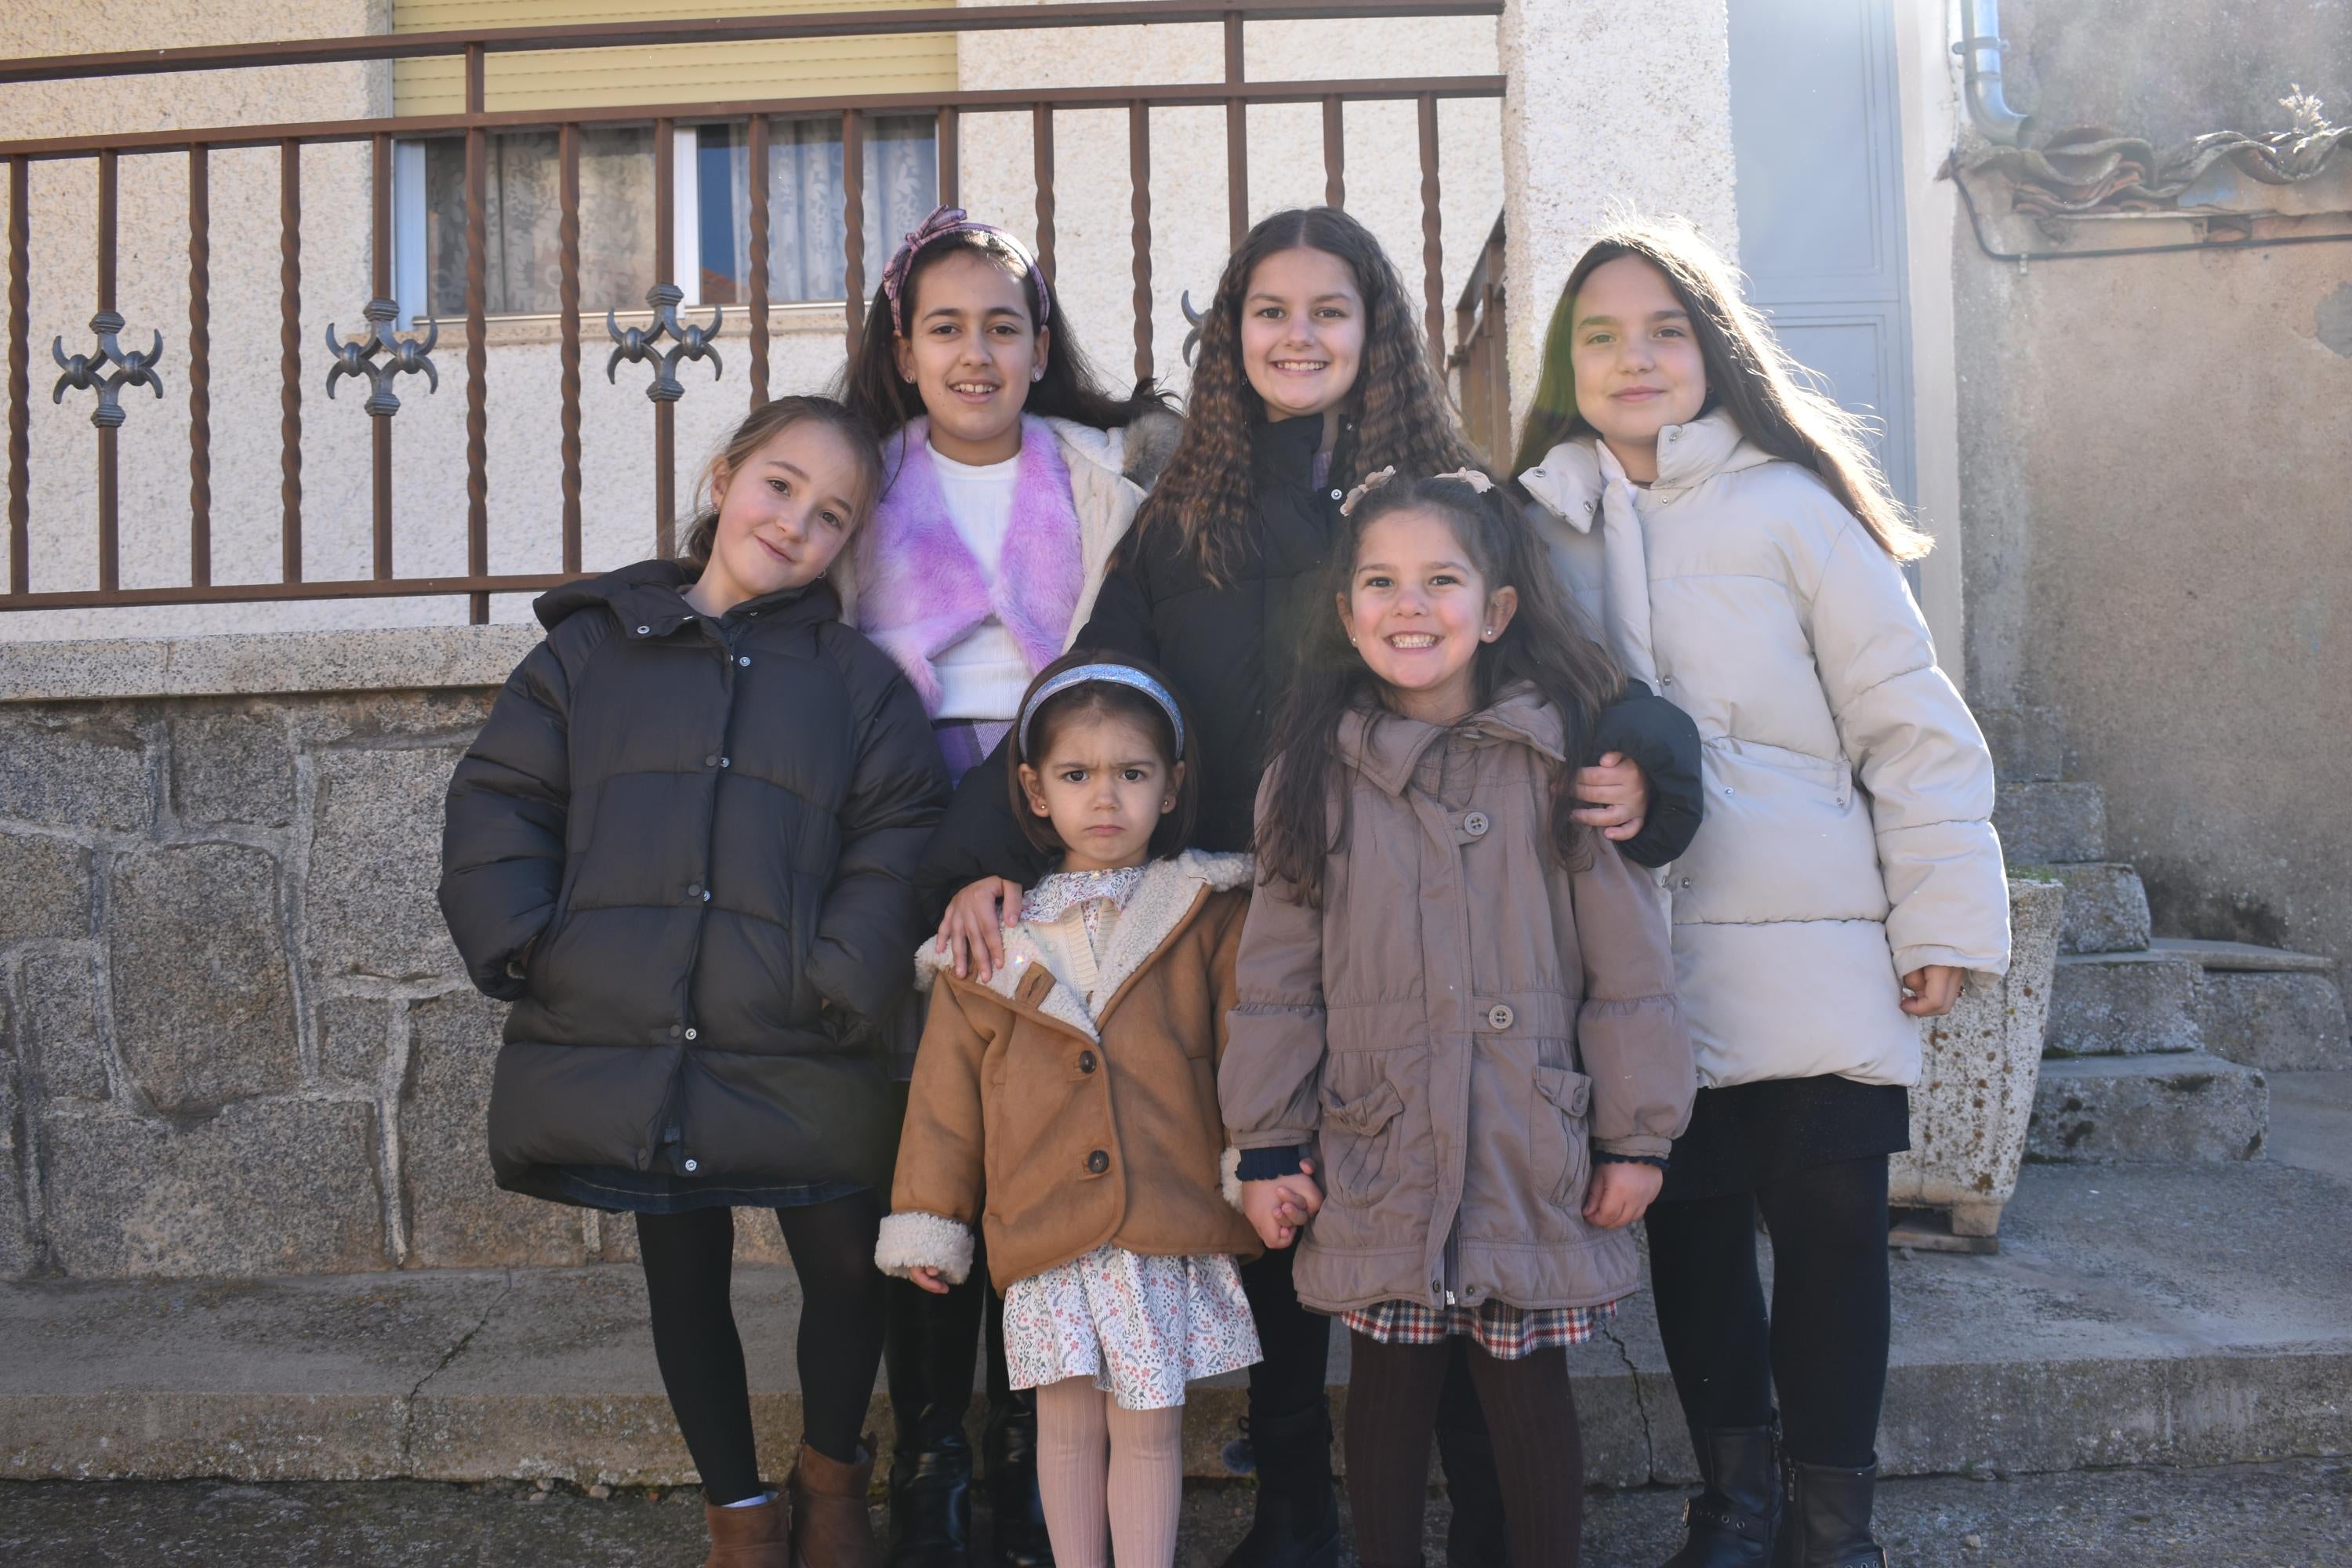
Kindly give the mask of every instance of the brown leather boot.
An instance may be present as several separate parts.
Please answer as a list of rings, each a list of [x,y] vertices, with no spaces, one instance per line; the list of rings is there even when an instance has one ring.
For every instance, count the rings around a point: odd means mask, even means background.
[[[882,1553],[871,1529],[867,1507],[867,1493],[875,1464],[870,1437],[860,1445],[858,1462],[845,1465],[824,1455],[804,1441],[787,1485],[792,1522],[793,1568],[882,1568]]]
[[[712,1545],[704,1568],[787,1568],[790,1534],[787,1499],[781,1493],[763,1503],[753,1507],[730,1508],[706,1505],[706,1522]]]

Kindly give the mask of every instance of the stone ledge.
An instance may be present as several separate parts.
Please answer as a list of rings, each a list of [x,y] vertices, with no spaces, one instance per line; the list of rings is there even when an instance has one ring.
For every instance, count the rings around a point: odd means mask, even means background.
[[[582,1268],[385,1273],[289,1279],[102,1283],[29,1281],[0,1289],[0,1479],[217,1476],[236,1479],[544,1477],[670,1486],[691,1475],[653,1366],[638,1269],[612,1265]],[[1999,1256],[1904,1255],[1894,1260],[1895,1341],[1881,1451],[1890,1475],[2052,1470],[2133,1464],[2219,1464],[2338,1450],[2352,1389],[2352,1336],[2340,1308],[2352,1271],[2340,1249],[2308,1245],[2341,1215],[2347,1185],[2321,1172],[2261,1163],[2221,1167],[2028,1168],[2006,1213]],[[1570,1353],[1591,1482],[1687,1482],[1694,1473],[1648,1298],[1638,1294],[1602,1340]],[[789,1268],[739,1267],[734,1298],[754,1387],[753,1417],[768,1452],[782,1453],[800,1423],[793,1351],[799,1293]],[[1238,1374],[1194,1389],[1186,1412],[1186,1469],[1212,1479],[1244,1401]],[[1344,1407],[1345,1361],[1334,1354],[1330,1390]],[[877,1396],[868,1430],[887,1435],[887,1404]]]
[[[0,644],[0,703],[16,703],[499,687],[544,633],[535,622],[477,626],[442,626]]]

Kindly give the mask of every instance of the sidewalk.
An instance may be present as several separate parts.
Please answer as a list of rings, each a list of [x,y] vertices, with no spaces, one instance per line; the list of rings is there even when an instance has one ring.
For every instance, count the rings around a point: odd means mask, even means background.
[[[691,1474],[657,1384],[635,1268],[610,1266],[571,1270],[419,1273],[241,1281],[35,1282],[0,1287],[0,1479],[483,1479],[506,1477],[669,1487]],[[2212,1465],[2342,1451],[2352,1426],[2352,1247],[2346,1242],[2352,1184],[2321,1171],[2261,1163],[2199,1167],[2029,1167],[2007,1216],[2000,1256],[1896,1255],[1895,1340],[1881,1453],[1889,1474],[1960,1474],[2158,1464]],[[1591,1481],[1616,1487],[1695,1479],[1646,1298],[1634,1299],[1606,1342],[1584,1348],[1574,1362]],[[782,1457],[798,1428],[792,1352],[798,1294],[789,1268],[743,1268],[737,1289],[763,1452]],[[1196,1477],[1226,1477],[1220,1455],[1242,1405],[1238,1376],[1196,1391],[1187,1426],[1188,1467]],[[1345,1363],[1334,1355],[1335,1396],[1344,1399]]]
[[[309,1568],[493,1568],[558,1563],[571,1568],[685,1568],[699,1560],[702,1526],[699,1492],[622,1493],[602,1501],[562,1489],[541,1497],[526,1484],[476,1488],[414,1482],[253,1484],[170,1482],[0,1484],[0,1565],[77,1563],[95,1568],[208,1568],[224,1563],[299,1563]],[[1876,1519],[1880,1538],[1902,1568],[2330,1568],[2352,1560],[2352,1468],[2336,1460],[2204,1469],[2108,1470],[1974,1481],[1954,1478],[1893,1481],[1881,1489]],[[1679,1542],[1684,1489],[1649,1489],[1587,1497],[1584,1568],[1654,1568]],[[1247,1490],[1237,1488],[1196,1488],[1187,1495],[1176,1568],[1214,1568],[1246,1525]],[[1426,1560],[1442,1563],[1445,1503],[1432,1500]]]

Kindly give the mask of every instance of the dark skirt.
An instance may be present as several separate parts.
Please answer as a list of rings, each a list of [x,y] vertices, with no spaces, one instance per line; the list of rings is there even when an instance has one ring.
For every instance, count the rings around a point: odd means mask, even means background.
[[[1752,1191],[1760,1185],[1818,1165],[1908,1150],[1909,1093],[1903,1086],[1864,1084],[1837,1076],[1765,1080],[1697,1090],[1688,1129],[1675,1143],[1658,1202],[1687,1201]]]
[[[834,1201],[866,1190],[856,1183],[705,1183],[663,1171],[641,1172],[624,1167],[565,1166],[557,1170],[555,1179],[562,1196],[570,1202],[605,1212],[666,1215],[715,1207],[782,1209]]]

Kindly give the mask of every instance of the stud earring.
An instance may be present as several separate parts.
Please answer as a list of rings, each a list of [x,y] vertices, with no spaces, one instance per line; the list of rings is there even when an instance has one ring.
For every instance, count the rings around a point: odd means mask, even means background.
[[[1496,634],[1495,630],[1491,627],[1486,627],[1483,633],[1483,637],[1487,640],[1492,640]]]
[[[1031,379],[1033,383],[1041,382],[1045,372],[1044,366],[1039,366],[1033,369]]]

